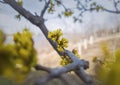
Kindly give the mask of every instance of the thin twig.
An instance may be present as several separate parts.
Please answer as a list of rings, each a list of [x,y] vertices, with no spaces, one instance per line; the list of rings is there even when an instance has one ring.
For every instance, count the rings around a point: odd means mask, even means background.
[[[109,9],[104,8],[104,11],[111,13],[118,14],[120,14],[120,11],[109,10]]]
[[[50,2],[50,0],[48,0],[48,2],[45,1],[45,5],[42,11],[41,10],[41,15],[39,16],[43,17],[46,11],[49,6]]]
[[[49,73],[51,73],[51,69],[47,67],[40,65],[36,65],[34,68],[37,70],[41,70],[45,71]]]

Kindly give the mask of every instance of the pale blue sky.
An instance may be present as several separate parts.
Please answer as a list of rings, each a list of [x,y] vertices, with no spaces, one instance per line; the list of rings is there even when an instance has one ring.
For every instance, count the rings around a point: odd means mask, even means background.
[[[45,23],[49,30],[53,30],[59,28],[60,28],[65,32],[85,32],[83,31],[88,30],[94,28],[113,28],[117,25],[116,24],[120,23],[120,15],[113,14],[104,12],[96,13],[92,12],[94,13],[86,13],[83,18],[84,23],[74,23],[72,22],[72,18],[64,18],[60,19],[56,17],[56,13],[52,15],[47,15],[46,13],[45,18],[49,19]],[[26,19],[22,18],[20,22],[13,17],[18,13],[15,11],[10,6],[3,4],[0,3],[0,29],[4,30],[5,32],[9,34],[14,33],[21,30],[21,28],[27,27],[36,34],[38,34],[42,32],[37,27],[33,25],[28,21]],[[39,15],[40,13],[40,12],[44,4],[39,2],[37,1],[39,0],[23,0],[24,2],[24,7],[28,10],[34,14],[36,11]],[[74,6],[73,0],[72,0],[68,2],[68,0],[62,0],[64,1],[64,5],[66,5],[68,7]],[[100,2],[100,3],[105,5],[106,7],[111,8],[112,8],[112,5],[110,3]],[[56,9],[57,13],[58,12],[64,9],[59,7],[57,8]],[[108,0],[103,0],[106,1]]]

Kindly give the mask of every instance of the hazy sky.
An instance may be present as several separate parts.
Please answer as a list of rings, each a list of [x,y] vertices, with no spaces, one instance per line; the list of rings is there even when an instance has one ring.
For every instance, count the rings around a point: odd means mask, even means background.
[[[112,28],[116,26],[116,24],[120,23],[120,15],[113,14],[105,12],[96,13],[92,12],[94,13],[86,13],[83,18],[83,23],[73,23],[72,18],[64,18],[60,19],[56,17],[56,13],[52,15],[45,15],[45,19],[46,18],[49,20],[45,22],[45,23],[49,30],[53,30],[59,28],[60,28],[65,32],[83,32],[90,29],[99,28],[99,29],[102,28]],[[19,21],[15,19],[15,15],[18,14],[16,11],[9,6],[5,4],[1,4],[0,2],[0,29],[4,30],[5,32],[9,34],[14,33],[21,30],[21,28],[27,27],[36,34],[42,33],[41,32],[37,27],[33,25],[27,20],[23,18]],[[44,4],[39,2],[37,1],[39,0],[23,0],[24,2],[24,7],[28,10],[34,14],[36,11],[39,15],[41,10],[42,9]],[[64,5],[68,7],[74,6],[73,0],[70,1],[66,0],[62,0],[64,1]],[[107,3],[103,2],[105,3],[100,2],[103,4],[107,7],[112,8],[112,5],[109,3]],[[61,10],[63,10],[61,6],[61,9],[60,7],[55,10],[58,12]]]

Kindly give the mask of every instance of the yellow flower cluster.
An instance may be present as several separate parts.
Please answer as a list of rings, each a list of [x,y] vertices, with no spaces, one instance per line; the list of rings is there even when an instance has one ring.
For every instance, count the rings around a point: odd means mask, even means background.
[[[73,62],[70,58],[71,57],[65,56],[66,57],[62,56],[62,60],[60,61],[60,65],[65,66]]]
[[[62,29],[58,29],[54,31],[48,33],[48,38],[49,38],[56,42],[57,41],[59,40],[60,36],[64,35],[63,34],[61,30]]]
[[[65,47],[66,49],[68,46],[68,40],[65,38],[61,37],[63,34],[61,30],[62,29],[58,29],[54,31],[48,33],[48,38],[52,40],[57,43],[57,47],[58,51],[63,52]],[[70,63],[72,63],[72,60],[67,56],[61,56],[62,60],[60,61],[60,65],[64,66]]]
[[[48,33],[48,38],[49,38],[55,42],[57,43],[57,47],[58,51],[59,51],[63,52],[65,47],[66,49],[68,46],[68,40],[65,38],[61,38],[61,37],[63,34],[61,30],[62,29],[58,29],[54,31]]]
[[[57,43],[57,47],[58,51],[63,52],[65,47],[66,49],[68,46],[68,40],[67,39],[62,37],[61,39],[61,37],[63,34],[61,30],[62,29],[58,29],[54,31],[48,33],[48,38],[52,40]],[[60,57],[63,59],[60,61],[60,65],[64,66],[69,64],[73,62],[70,58],[71,57],[65,56]],[[72,51],[79,59],[80,57],[79,53],[78,55],[78,50],[77,49],[73,49]]]
[[[0,75],[8,78],[13,78],[16,82],[21,81],[25,78],[26,75],[30,72],[32,67],[36,65],[37,61],[36,51],[33,44],[34,44],[33,40],[32,39],[32,34],[26,29],[22,32],[16,32],[18,33],[14,34],[13,38],[14,40],[14,44],[6,44],[4,43],[5,39],[4,33],[1,30],[0,33]],[[14,74],[15,71],[15,76]]]
[[[60,51],[64,51],[65,50],[63,49],[68,47],[68,40],[65,38],[60,39],[62,40],[58,40],[57,44],[58,42],[58,48],[56,48]]]
[[[60,61],[60,65],[64,66],[69,64],[73,62],[70,57],[67,56],[63,57],[65,56],[60,57],[63,59]],[[80,58],[80,54],[79,56],[78,51],[77,49],[73,49],[72,51],[75,55],[76,56],[79,58]]]

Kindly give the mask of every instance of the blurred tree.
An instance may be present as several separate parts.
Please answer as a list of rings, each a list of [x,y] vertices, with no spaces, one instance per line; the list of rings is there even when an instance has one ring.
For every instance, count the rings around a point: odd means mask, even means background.
[[[6,38],[5,34],[1,31],[0,32],[0,76],[3,76],[7,78],[13,79],[18,82],[21,82],[31,70],[36,64],[37,62],[36,52],[34,47],[33,44],[32,35],[29,31],[25,29],[23,32],[18,32],[13,36],[14,40],[14,44],[6,44],[4,43]]]

